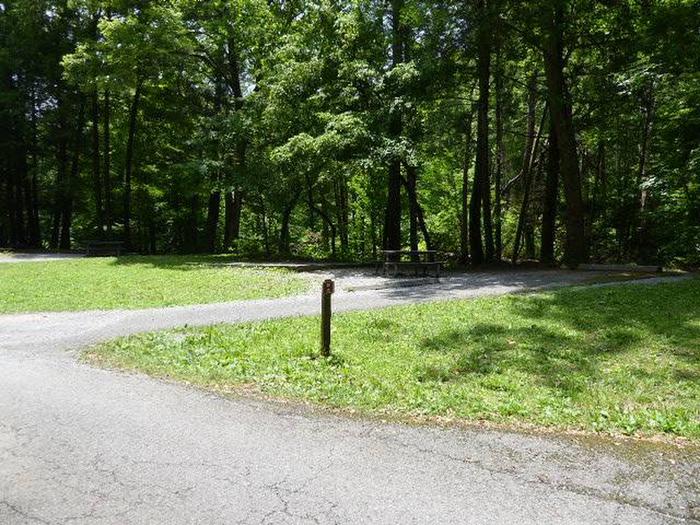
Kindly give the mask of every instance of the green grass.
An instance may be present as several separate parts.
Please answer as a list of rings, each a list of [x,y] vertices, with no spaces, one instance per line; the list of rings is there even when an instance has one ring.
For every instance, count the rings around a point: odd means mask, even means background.
[[[105,365],[141,370],[157,376],[170,377],[217,389],[253,389],[265,395],[309,401],[387,416],[476,420],[628,434],[665,434],[700,439],[700,278],[677,283],[566,290],[538,294],[419,305],[335,316],[332,359],[317,358],[319,326],[317,318],[302,318],[161,332],[122,338],[89,350],[88,358]]]
[[[303,292],[310,284],[306,278],[290,272],[281,270],[226,267],[226,257],[206,256],[128,256],[116,258],[86,258],[57,261],[14,263],[0,263],[0,313],[10,313],[34,311],[68,311],[94,309],[138,308],[209,303],[267,297],[279,297]]]

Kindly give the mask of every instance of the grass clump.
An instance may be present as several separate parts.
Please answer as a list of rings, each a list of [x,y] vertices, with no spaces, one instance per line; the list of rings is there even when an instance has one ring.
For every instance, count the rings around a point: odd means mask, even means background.
[[[674,283],[560,290],[545,293],[406,306],[377,311],[339,315],[334,318],[333,357],[328,360],[317,358],[319,325],[318,318],[300,318],[159,332],[119,339],[90,350],[89,356],[105,364],[188,381],[212,388],[251,387],[267,395],[303,400],[375,414],[477,420],[627,434],[667,434],[700,439],[700,279]]]
[[[34,311],[69,311],[95,309],[139,308],[208,303],[285,296],[303,292],[309,287],[309,280],[286,270],[245,268],[226,266],[227,258],[214,256],[126,256],[117,258],[85,258],[55,261],[0,264],[0,313],[10,313]]]

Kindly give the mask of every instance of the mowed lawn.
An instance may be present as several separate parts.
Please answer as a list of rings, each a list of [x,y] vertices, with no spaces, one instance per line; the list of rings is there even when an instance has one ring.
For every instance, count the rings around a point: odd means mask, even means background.
[[[69,311],[95,309],[139,308],[209,303],[269,297],[279,297],[303,292],[310,286],[307,278],[285,270],[245,268],[226,266],[226,257],[208,256],[127,256],[116,258],[86,258],[40,262],[0,263],[0,313],[40,311]]]
[[[327,360],[318,356],[319,318],[300,318],[168,331],[122,338],[89,350],[86,358],[102,365],[139,370],[158,376],[179,379],[221,391],[258,392],[267,396],[309,401],[383,416],[466,421],[486,420],[499,423],[628,434],[658,434],[700,439],[700,278],[675,283],[567,289],[532,295],[520,295],[399,307],[377,311],[336,315],[333,324],[333,356]]]

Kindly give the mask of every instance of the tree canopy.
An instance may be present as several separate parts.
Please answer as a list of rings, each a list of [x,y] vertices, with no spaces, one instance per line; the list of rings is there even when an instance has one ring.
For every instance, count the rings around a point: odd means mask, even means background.
[[[0,8],[0,247],[71,249],[88,239],[120,239],[135,252],[231,252],[249,256],[372,259],[380,249],[431,248],[454,253],[462,262],[474,264],[539,259],[545,262],[630,261],[696,265],[700,262],[700,2],[696,0],[547,0],[539,3],[504,0],[306,0],[4,0]]]

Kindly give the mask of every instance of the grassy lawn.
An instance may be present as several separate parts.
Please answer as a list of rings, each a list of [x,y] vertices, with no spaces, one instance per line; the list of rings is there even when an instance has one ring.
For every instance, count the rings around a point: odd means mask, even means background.
[[[0,313],[36,311],[61,311],[95,309],[137,308],[208,303],[268,297],[278,297],[303,292],[310,285],[306,278],[287,271],[228,267],[223,265],[225,258],[213,256],[128,256],[116,258],[86,258],[57,261],[14,263],[0,263]]]
[[[119,339],[89,350],[87,358],[104,365],[141,370],[153,375],[174,378],[217,389],[252,390],[271,396],[303,400],[388,416],[488,421],[629,434],[665,434],[700,439],[700,278],[677,283],[566,290],[537,294],[399,307],[380,311],[339,315],[334,318],[334,356],[328,360],[317,357],[319,327],[317,318],[302,318],[161,332]]]

